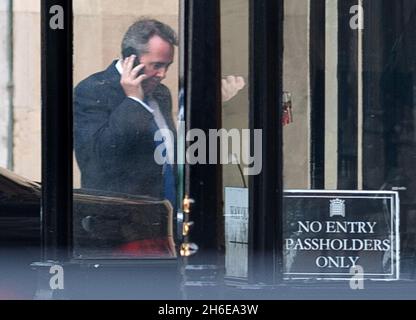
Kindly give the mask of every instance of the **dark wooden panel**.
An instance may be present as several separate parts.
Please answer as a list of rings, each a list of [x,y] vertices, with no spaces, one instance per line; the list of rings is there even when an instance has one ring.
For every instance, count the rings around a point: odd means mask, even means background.
[[[325,52],[326,38],[325,34],[326,0],[316,0],[310,2],[310,70],[311,118],[311,161],[310,159],[311,170],[310,174],[311,178],[311,189],[324,189],[325,185],[325,61]]]
[[[338,60],[338,189],[345,190],[352,190],[357,189],[358,155],[358,129],[357,125],[358,121],[358,30],[351,29],[350,22],[352,16],[350,12],[351,7],[358,4],[358,0],[344,0],[339,2],[338,13],[339,13],[338,28],[338,45],[339,49]]]

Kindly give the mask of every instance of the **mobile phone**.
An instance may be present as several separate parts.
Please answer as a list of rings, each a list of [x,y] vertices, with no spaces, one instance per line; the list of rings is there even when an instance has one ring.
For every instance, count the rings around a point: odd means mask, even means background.
[[[131,56],[132,55],[136,55],[136,58],[133,64],[133,68],[134,68],[140,64],[140,60],[137,54],[137,50],[131,47],[127,47],[129,48],[124,49],[122,53],[123,57],[123,58],[127,58]],[[142,68],[138,74],[137,76],[139,76],[145,74],[144,68]]]

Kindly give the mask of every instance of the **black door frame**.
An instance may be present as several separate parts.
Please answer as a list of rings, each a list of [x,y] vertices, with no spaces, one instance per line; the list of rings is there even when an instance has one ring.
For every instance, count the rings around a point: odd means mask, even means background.
[[[72,182],[72,147],[73,143],[72,130],[72,106],[73,76],[72,72],[73,58],[72,54],[73,42],[73,13],[72,0],[41,0],[41,17],[42,73],[41,77],[42,95],[42,199],[41,222],[42,256],[43,261],[52,260],[58,261],[70,259],[72,250],[72,201],[73,197]],[[51,18],[58,13],[50,9],[54,7],[63,9],[64,19],[64,29],[52,29],[50,23]]]
[[[207,137],[210,129],[221,129],[221,75],[220,0],[183,0],[184,12],[184,21],[185,27],[183,31],[184,41],[184,83],[186,114],[186,131],[194,129],[201,129]],[[187,164],[185,171],[185,193],[195,201],[191,212],[192,220],[195,224],[190,239],[198,245],[200,250],[204,254],[209,254],[215,260],[201,261],[197,263],[207,263],[215,261],[220,250],[221,229],[222,209],[222,169],[220,165],[202,164],[191,165]],[[192,143],[187,142],[186,148]]]
[[[325,31],[326,0],[316,0],[310,2],[310,42],[309,46],[310,74],[310,88],[311,102],[310,121],[311,133],[310,162],[311,168],[310,173],[311,185],[311,189],[325,189],[325,84],[326,76],[325,71],[326,57],[325,52],[326,40]]]
[[[283,0],[250,0],[250,112],[249,119],[251,132],[255,129],[263,130],[262,153],[262,172],[256,176],[250,176],[249,183],[249,261],[248,270],[250,283],[255,284],[262,283],[268,285],[272,285],[280,282],[282,278],[283,248],[283,215],[282,208],[283,194],[282,171],[283,166],[281,113],[282,109],[283,75]],[[250,150],[254,150],[254,140],[252,134]]]

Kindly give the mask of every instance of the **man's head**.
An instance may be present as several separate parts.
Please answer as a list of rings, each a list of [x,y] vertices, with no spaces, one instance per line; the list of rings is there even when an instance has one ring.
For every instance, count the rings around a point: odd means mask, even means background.
[[[174,46],[177,45],[177,36],[171,27],[156,20],[150,19],[142,19],[137,21],[129,28],[124,37],[122,43],[122,52],[123,58],[127,58],[129,55],[134,54],[138,57],[140,63],[145,65],[144,72],[148,77],[143,83],[143,88],[146,94],[152,92],[156,87],[166,76],[167,70],[173,61],[174,53]],[[129,52],[127,57],[125,52]]]

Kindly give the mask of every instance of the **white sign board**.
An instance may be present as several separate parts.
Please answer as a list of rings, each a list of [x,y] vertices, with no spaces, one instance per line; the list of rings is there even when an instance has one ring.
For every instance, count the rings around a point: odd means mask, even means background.
[[[226,277],[237,278],[247,278],[248,256],[248,189],[244,188],[225,188],[225,236],[226,254],[225,258],[226,272]]]

